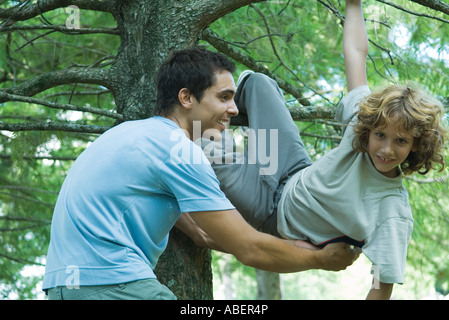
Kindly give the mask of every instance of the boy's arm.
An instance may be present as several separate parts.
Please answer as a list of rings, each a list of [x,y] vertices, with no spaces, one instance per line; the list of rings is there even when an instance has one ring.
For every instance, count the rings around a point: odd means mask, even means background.
[[[379,288],[372,288],[368,294],[368,295],[365,300],[389,300],[391,296],[393,288],[393,284],[379,282]],[[372,280],[375,281],[377,280]]]
[[[343,36],[343,51],[345,63],[347,84],[348,92],[359,86],[367,84],[366,65],[366,60],[368,52],[368,39],[363,16],[361,0],[346,0],[345,17]]]

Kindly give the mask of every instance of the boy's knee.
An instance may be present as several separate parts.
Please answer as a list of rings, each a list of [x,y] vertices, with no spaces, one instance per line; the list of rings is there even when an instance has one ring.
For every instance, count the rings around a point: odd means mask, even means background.
[[[274,81],[269,77],[266,75],[262,73],[255,73],[251,75],[250,76],[247,81],[247,83],[251,81],[251,82],[256,83],[270,83]]]
[[[275,80],[264,74],[260,73],[253,73],[247,80],[246,85],[246,89],[255,88],[258,92],[260,94],[266,93],[274,91],[279,91],[279,89],[278,85]]]

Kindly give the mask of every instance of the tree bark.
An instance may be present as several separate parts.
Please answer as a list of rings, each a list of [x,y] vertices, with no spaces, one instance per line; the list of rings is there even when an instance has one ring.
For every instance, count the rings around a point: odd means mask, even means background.
[[[264,271],[262,270],[256,269],[256,273],[257,285],[258,288],[257,293],[257,300],[282,300],[282,292],[280,275],[277,273]]]
[[[213,288],[211,264],[211,254],[209,249],[201,248],[197,247],[187,236],[177,229],[173,229],[170,234],[170,240],[166,250],[162,255],[155,270],[158,280],[172,290],[179,300],[213,300]]]

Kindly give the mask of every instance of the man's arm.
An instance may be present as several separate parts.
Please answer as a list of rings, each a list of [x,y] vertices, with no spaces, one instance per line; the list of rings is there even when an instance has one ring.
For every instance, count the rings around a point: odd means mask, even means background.
[[[379,288],[372,288],[369,292],[367,298],[366,296],[366,300],[389,300],[391,296],[393,288],[393,284],[379,282]]]
[[[346,71],[347,87],[348,92],[359,86],[367,84],[366,65],[366,60],[368,52],[368,39],[363,16],[361,0],[346,0],[345,17],[343,36],[343,51]]]
[[[197,246],[207,248],[214,250],[223,252],[228,253],[221,247],[208,235],[198,226],[189,213],[183,213],[177,221],[175,227],[177,228],[189,237]],[[305,248],[311,250],[320,250],[320,248],[316,246],[309,242],[301,240],[288,240],[289,243],[297,247]]]
[[[241,216],[236,210],[227,210],[225,211],[195,212],[189,213],[194,221],[225,251],[233,255],[243,264],[263,270],[281,273],[297,272],[312,269],[320,269],[336,271],[341,270],[352,264],[360,254],[360,250],[351,249],[349,245],[341,243],[330,244],[321,250],[312,250],[295,246],[290,240],[283,240],[267,234],[259,232],[250,226]]]
[[[189,213],[182,213],[175,225],[176,229],[177,228],[189,237],[197,246],[211,249],[227,253],[223,248],[222,248],[198,226]]]

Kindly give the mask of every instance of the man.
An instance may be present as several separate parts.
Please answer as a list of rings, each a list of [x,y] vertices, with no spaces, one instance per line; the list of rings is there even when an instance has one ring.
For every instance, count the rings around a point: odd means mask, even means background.
[[[176,299],[170,290],[158,282],[153,271],[160,255],[166,248],[169,231],[175,224],[199,243],[231,253],[244,264],[269,271],[294,272],[315,268],[334,270],[345,269],[360,254],[341,244],[331,245],[322,250],[311,250],[295,246],[290,242],[259,232],[248,225],[221,191],[214,172],[199,146],[191,142],[195,135],[202,135],[207,130],[223,131],[232,116],[238,113],[234,100],[235,86],[232,76],[235,66],[221,55],[200,49],[191,49],[174,53],[162,66],[158,78],[158,95],[154,118],[123,123],[107,131],[80,155],[69,172],[61,189],[55,208],[43,288],[48,291],[49,299]]]

